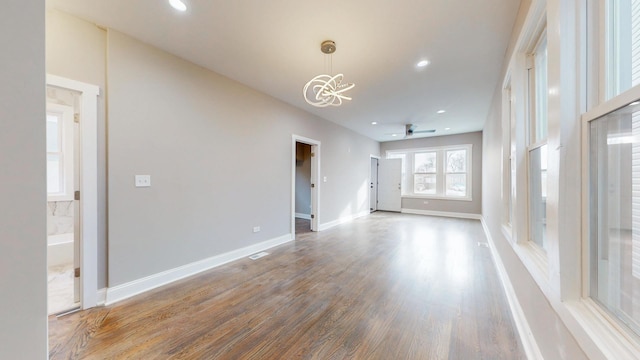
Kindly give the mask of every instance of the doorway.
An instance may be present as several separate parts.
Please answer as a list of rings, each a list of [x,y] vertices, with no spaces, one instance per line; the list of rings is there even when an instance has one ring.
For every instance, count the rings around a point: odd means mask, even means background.
[[[370,192],[369,196],[370,202],[370,213],[377,211],[378,201],[378,176],[379,158],[371,155],[370,176]]]
[[[293,236],[314,231],[318,231],[319,215],[319,187],[320,142],[315,140],[294,135],[292,137],[292,193],[291,216],[291,232]]]
[[[49,314],[61,314],[77,308],[86,309],[96,306],[98,301],[97,276],[97,98],[99,94],[99,87],[52,75],[47,75],[46,93],[47,97],[47,116],[45,120],[47,124],[47,225],[47,259],[49,271],[48,294]]]
[[[296,142],[295,183],[295,233],[299,234],[311,232],[311,183],[311,160],[312,146],[301,142]]]
[[[46,147],[47,169],[47,260],[48,314],[57,314],[70,311],[80,307],[79,289],[80,285],[79,272],[79,252],[78,211],[80,204],[75,198],[79,178],[78,125],[74,120],[79,111],[78,107],[80,94],[76,91],[47,86],[46,91]]]

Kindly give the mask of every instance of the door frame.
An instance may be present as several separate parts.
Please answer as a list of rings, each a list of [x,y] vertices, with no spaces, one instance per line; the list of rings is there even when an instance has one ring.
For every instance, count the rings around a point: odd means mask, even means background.
[[[314,185],[311,189],[311,212],[312,216],[311,221],[311,231],[319,231],[320,207],[320,175],[321,153],[321,143],[320,141],[293,134],[292,135],[291,178],[291,198],[290,221],[290,229],[292,236],[295,236],[295,209],[296,155],[296,143],[298,142],[312,146],[311,147],[311,153],[314,154],[311,158],[311,180]]]
[[[372,160],[376,158],[376,162],[377,166],[379,166],[379,162],[381,157],[376,155],[370,154],[370,159],[369,161],[370,165],[369,184],[371,184],[373,179],[373,170],[371,166]],[[376,199],[376,205],[374,209],[370,209],[370,213],[376,211],[377,211],[378,186],[377,181],[378,183],[378,179],[379,173],[377,168],[376,170],[376,183],[375,187]],[[370,187],[368,194],[369,199],[369,203],[371,206],[371,189]]]
[[[98,205],[97,196],[97,97],[101,94],[98,86],[85,83],[53,75],[47,73],[46,80],[47,86],[76,91],[80,93],[80,108],[81,120],[79,124],[80,132],[79,136],[80,178],[79,188],[81,193],[80,210],[80,266],[81,270],[80,283],[80,300],[82,309],[96,307],[98,300],[97,275],[97,209]]]

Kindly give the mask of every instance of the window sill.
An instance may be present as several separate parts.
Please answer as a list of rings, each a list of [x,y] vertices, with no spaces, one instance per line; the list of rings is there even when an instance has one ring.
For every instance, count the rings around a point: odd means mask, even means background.
[[[404,200],[405,198],[410,199],[427,199],[442,200],[463,201],[472,201],[474,200],[470,197],[450,197],[431,195],[418,195],[412,194],[414,195],[403,195],[401,196]]]
[[[509,224],[504,224],[501,226],[501,230],[503,235],[507,240],[509,243],[513,245],[514,241],[513,237],[512,226]]]
[[[627,359],[636,358],[640,351],[640,338],[613,318],[610,314],[594,301],[589,298],[586,298],[577,300],[564,302],[565,308],[574,322],[566,322],[574,336],[586,353],[591,358],[604,357],[612,359]]]
[[[518,256],[538,285],[542,289],[545,294],[548,294],[549,282],[548,258],[547,254],[543,249],[529,241],[521,243],[517,242],[513,243],[513,248]]]

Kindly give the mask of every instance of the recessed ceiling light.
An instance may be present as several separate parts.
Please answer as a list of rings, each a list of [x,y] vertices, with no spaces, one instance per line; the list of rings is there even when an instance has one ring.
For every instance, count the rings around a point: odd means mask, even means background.
[[[377,125],[377,122],[374,121],[370,123],[373,125]]]
[[[437,112],[438,114],[442,114],[446,112],[445,110],[438,110]]]
[[[169,0],[170,5],[175,9],[183,12],[187,10],[187,6],[186,5],[183,1],[179,0]]]
[[[392,137],[396,137],[398,135],[396,134],[391,134]]]
[[[426,67],[430,62],[427,60],[423,60],[419,61],[416,65],[417,67],[422,68]]]
[[[448,127],[443,130],[448,130],[452,129]]]

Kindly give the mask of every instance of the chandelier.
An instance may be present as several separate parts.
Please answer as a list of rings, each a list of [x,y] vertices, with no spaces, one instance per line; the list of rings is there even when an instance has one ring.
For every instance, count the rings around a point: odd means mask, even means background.
[[[345,96],[344,93],[352,88],[356,85],[352,83],[342,83],[343,79],[343,74],[331,75],[321,74],[310,80],[303,88],[303,94],[307,103],[317,107],[340,106],[344,100],[351,100],[351,97]],[[322,42],[321,47],[321,51],[325,54],[329,55],[329,74],[332,74],[332,55],[336,49],[335,41],[327,40]]]

